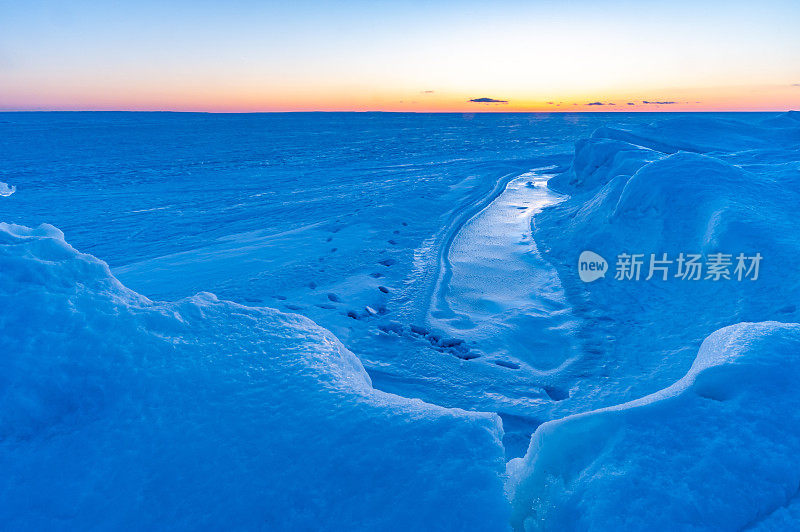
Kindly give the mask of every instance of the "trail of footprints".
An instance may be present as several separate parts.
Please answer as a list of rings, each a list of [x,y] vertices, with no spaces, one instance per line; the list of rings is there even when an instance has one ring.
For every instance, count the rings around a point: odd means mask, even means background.
[[[365,305],[362,310],[349,309],[344,311],[345,315],[353,319],[359,320],[371,317],[386,315],[388,311],[385,304]],[[315,303],[316,307],[326,310],[336,310],[340,308],[340,304],[346,304],[338,294],[330,292],[325,295],[327,301]],[[284,308],[293,311],[302,311],[304,307],[287,301],[287,297],[280,294],[271,296],[276,300],[281,301]],[[381,268],[389,268],[399,263],[395,258],[385,258],[376,262]],[[393,291],[385,285],[380,285],[376,288],[382,295],[387,296]],[[372,278],[377,279],[386,278],[385,274],[379,271],[375,271],[369,274]],[[317,290],[318,284],[312,281],[306,285],[311,290]],[[398,246],[398,241],[393,238],[386,241],[391,246]],[[330,245],[334,239],[333,235],[326,237],[325,242]],[[326,261],[326,256],[320,256],[316,260],[322,264]],[[330,247],[329,254],[338,252],[338,247]],[[342,227],[335,227],[330,230],[334,234],[339,232]],[[397,229],[393,231],[393,235],[401,235],[401,230]],[[402,222],[403,227],[409,226],[407,222]],[[317,271],[323,272],[325,268],[321,268]],[[385,254],[387,248],[380,252]]]
[[[462,339],[446,337],[420,325],[404,325],[395,321],[381,320],[377,325],[378,334],[391,337],[402,337],[425,342],[434,350],[451,355],[463,360],[471,360],[483,357],[482,353],[474,350]],[[385,316],[390,313],[385,304],[379,304],[374,306],[366,305],[361,310],[349,309],[343,311],[346,316],[355,320],[368,320]],[[347,304],[337,293],[329,292],[324,295],[325,300],[314,305],[325,310],[336,310]],[[568,397],[568,393],[549,387],[542,388],[553,401],[559,401]],[[521,365],[512,361],[496,359],[490,361],[499,367],[511,370],[518,370]],[[301,306],[287,302],[286,296],[274,294],[273,298],[281,302],[286,309],[294,311],[302,310]],[[375,262],[382,269],[390,268],[399,262],[393,258],[385,258]],[[377,286],[377,290],[384,296],[388,296],[393,292],[391,287],[382,284]],[[379,270],[368,274],[375,279],[387,278],[385,274]],[[316,290],[319,286],[311,280],[306,286],[311,290]],[[393,238],[386,242],[393,247],[399,243]],[[333,236],[328,236],[325,243],[333,242]],[[329,253],[335,253],[338,247],[331,247]],[[394,230],[393,235],[401,235],[401,230]],[[325,257],[319,257],[318,262],[324,262]],[[340,228],[333,228],[332,233],[338,232]],[[409,225],[403,221],[402,226]]]

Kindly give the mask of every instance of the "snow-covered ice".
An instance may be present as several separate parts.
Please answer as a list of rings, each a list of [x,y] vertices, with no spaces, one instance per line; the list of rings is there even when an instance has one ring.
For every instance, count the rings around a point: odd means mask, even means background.
[[[426,530],[792,529],[799,523],[800,429],[795,418],[800,286],[795,264],[800,252],[796,207],[800,201],[800,118],[790,114],[409,115],[395,114],[198,115],[90,113],[6,114],[0,125],[0,180],[19,187],[1,198],[0,261],[0,519],[11,528],[216,528]],[[614,280],[613,272],[589,284],[579,280],[577,259],[589,249],[614,266],[619,254],[729,253],[764,256],[757,281]]]

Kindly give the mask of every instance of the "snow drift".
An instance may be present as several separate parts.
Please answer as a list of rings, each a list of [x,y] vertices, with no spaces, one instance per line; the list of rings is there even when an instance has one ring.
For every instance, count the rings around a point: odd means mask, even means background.
[[[509,463],[509,489],[513,502],[513,523],[516,530],[649,530],[655,525],[664,530],[738,530],[757,523],[795,500],[800,482],[800,465],[795,458],[800,451],[800,412],[796,409],[800,396],[796,384],[800,376],[800,324],[765,323],[732,325],[713,334],[703,344],[688,374],[669,388],[633,402],[545,423],[535,431],[527,456]]]
[[[0,423],[0,520],[11,529],[163,528],[307,529],[506,529],[508,507],[502,491],[503,456],[500,420],[494,415],[446,409],[376,391],[357,358],[328,333],[305,318],[268,309],[241,306],[204,294],[172,303],[151,301],[121,286],[104,263],[69,247],[58,229],[44,224],[36,229],[0,223]]]

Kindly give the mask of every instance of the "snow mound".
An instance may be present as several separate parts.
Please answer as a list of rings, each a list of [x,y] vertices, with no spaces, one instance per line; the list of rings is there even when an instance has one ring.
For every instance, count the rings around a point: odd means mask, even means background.
[[[789,233],[793,218],[792,202],[799,198],[795,191],[786,189],[786,183],[775,176],[767,178],[716,158],[684,151],[658,157],[624,143],[603,144],[612,150],[605,159],[613,162],[610,171],[595,165],[580,169],[577,183],[594,182],[594,187],[585,187],[583,196],[547,212],[541,217],[545,222],[554,215],[562,214],[561,229],[567,224],[567,230],[559,239],[581,249],[639,252],[690,252],[726,250],[730,252],[756,252],[780,247],[768,243]],[[786,225],[787,233],[775,232],[776,225]]]
[[[662,153],[626,142],[604,138],[588,138],[576,142],[574,159],[570,170],[553,178],[548,182],[548,186],[557,190],[573,193],[598,189],[617,176],[631,176],[640,168],[646,164],[660,159],[664,157]]]
[[[508,488],[513,506],[512,524],[516,530],[649,530],[655,525],[664,530],[735,530],[764,521],[766,530],[797,512],[789,504],[800,486],[800,465],[795,458],[800,451],[800,392],[795,385],[800,377],[800,324],[765,323],[742,323],[721,329],[705,339],[689,372],[672,386],[636,401],[542,424],[534,434],[526,457],[510,461]]]
[[[762,241],[760,237],[771,232],[756,200],[761,195],[775,197],[781,192],[776,184],[745,173],[740,168],[711,157],[685,152],[680,152],[644,166],[629,179],[622,190],[611,217],[624,219],[628,227],[637,226],[636,235],[649,235],[636,240],[659,245],[662,250],[715,249],[745,250],[750,251]],[[759,228],[756,238],[747,237]],[[742,226],[748,227],[750,231],[741,231]]]
[[[10,529],[68,529],[124,528],[229,529],[309,530],[314,529],[505,529],[509,513],[501,478],[504,465],[498,416],[437,407],[374,390],[359,360],[332,335],[306,318],[269,309],[240,306],[205,293],[175,302],[154,302],[125,288],[110,273],[106,264],[69,246],[59,230],[46,224],[34,229],[0,223],[0,458],[0,520]]]

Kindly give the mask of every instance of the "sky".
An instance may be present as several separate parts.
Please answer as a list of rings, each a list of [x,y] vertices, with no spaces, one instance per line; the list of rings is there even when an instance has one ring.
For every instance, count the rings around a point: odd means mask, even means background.
[[[368,1],[285,0],[281,2],[242,0],[220,2],[173,0],[102,1],[0,0],[0,110],[159,110],[229,112],[286,111],[412,111],[427,112],[769,110],[800,109],[800,0],[720,1],[711,0],[635,1],[620,0]]]

